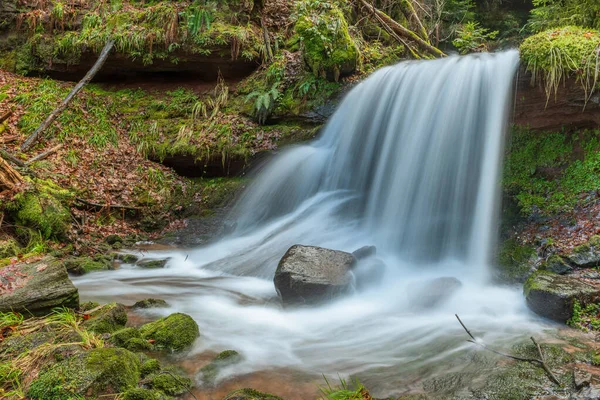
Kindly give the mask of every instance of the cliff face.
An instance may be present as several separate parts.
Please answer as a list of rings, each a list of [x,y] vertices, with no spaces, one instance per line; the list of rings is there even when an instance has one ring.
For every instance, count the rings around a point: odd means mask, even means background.
[[[514,124],[522,126],[528,126],[533,129],[538,130],[559,131],[563,130],[571,131],[577,129],[594,129],[600,127],[600,93],[596,92],[586,101],[586,96],[580,84],[573,79],[568,80],[559,86],[556,95],[552,94],[548,99],[542,83],[538,82],[532,84],[531,75],[522,67],[518,74],[515,101]]]

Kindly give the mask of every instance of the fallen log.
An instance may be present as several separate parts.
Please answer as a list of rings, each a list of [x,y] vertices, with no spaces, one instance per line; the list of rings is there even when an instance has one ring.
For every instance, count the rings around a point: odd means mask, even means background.
[[[0,154],[4,159],[9,161],[19,167],[26,167],[26,163],[22,161],[17,158],[4,149],[0,149]]]
[[[84,77],[72,90],[54,111],[51,112],[44,122],[42,122],[35,132],[30,135],[21,146],[21,151],[24,152],[30,149],[39,139],[42,134],[67,107],[69,103],[81,90],[86,84],[90,82],[103,65],[114,45],[114,40],[109,40],[104,47],[97,61]]]
[[[3,190],[11,190],[22,183],[24,182],[23,178],[20,173],[10,166],[10,165],[5,159],[0,157],[0,188]]]
[[[141,208],[130,206],[115,204],[102,204],[96,203],[80,198],[76,198],[75,200],[83,205],[90,207],[99,211],[106,209],[116,209],[129,210],[139,212]]]

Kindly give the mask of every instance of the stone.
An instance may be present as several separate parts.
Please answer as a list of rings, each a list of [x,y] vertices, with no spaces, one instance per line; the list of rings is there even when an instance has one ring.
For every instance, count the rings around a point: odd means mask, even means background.
[[[600,400],[600,387],[593,385],[586,387],[577,394],[571,397],[571,399],[576,400]]]
[[[105,242],[110,245],[114,245],[116,243],[123,243],[123,239],[119,235],[115,234],[110,234],[112,235],[108,235],[105,239]]]
[[[544,271],[537,271],[525,282],[524,289],[527,304],[530,309],[539,315],[560,322],[565,322],[572,317],[573,304],[576,300],[582,304],[586,304],[592,301],[600,295],[600,289],[575,278]]]
[[[576,368],[573,371],[573,378],[575,387],[577,390],[581,390],[581,389],[590,385],[591,383],[592,375],[587,371]]]
[[[140,378],[140,363],[136,354],[121,348],[100,348],[80,353],[52,365],[48,368],[43,370],[32,382],[27,393],[29,399],[50,400],[57,400],[88,397],[93,398],[100,394],[119,393],[136,387]]]
[[[159,390],[168,395],[173,396],[179,396],[188,392],[193,386],[191,379],[180,375],[175,371],[171,371],[169,372],[162,372],[152,375],[146,379],[151,387],[154,389]]]
[[[14,311],[27,315],[31,314],[38,315],[48,314],[55,307],[77,308],[79,304],[79,295],[77,289],[70,280],[64,265],[60,262],[53,258],[45,258],[37,262],[29,264],[22,263],[10,265],[0,269],[0,312]]]
[[[155,260],[157,259],[145,259],[138,261],[136,264],[138,267],[150,269],[159,268],[164,268],[166,265],[169,259]]]
[[[123,263],[128,264],[135,264],[139,259],[140,258],[135,255],[126,253],[119,253],[115,255],[115,258]]]
[[[221,369],[228,366],[233,365],[242,361],[242,357],[237,351],[233,350],[227,350],[220,353],[207,365],[201,368],[203,384],[213,386]]]
[[[387,265],[380,259],[375,257],[370,257],[358,261],[357,265],[353,268],[352,272],[355,278],[355,285],[357,290],[362,290],[379,284],[383,279]]]
[[[181,351],[189,348],[200,335],[199,329],[197,323],[188,315],[181,313],[175,313],[166,317],[144,325],[140,328],[140,332],[143,338],[147,340],[153,340],[156,349],[160,350]]]
[[[542,266],[541,269],[561,275],[572,273],[573,269],[561,256],[557,255],[551,255],[547,260]]]
[[[364,246],[351,253],[355,256],[356,260],[360,260],[372,257],[376,255],[376,247],[374,246]]]
[[[456,291],[462,287],[461,281],[454,277],[441,277],[428,280],[424,282],[414,285],[410,285],[408,291],[409,301],[411,309],[420,310],[434,308],[442,304],[443,302],[448,300]]]
[[[356,262],[356,258],[350,253],[312,246],[293,245],[286,253],[280,261],[275,274],[274,281],[275,287],[284,305],[311,304],[319,303],[341,294],[346,293],[351,289],[352,277],[351,270]]]
[[[593,246],[592,247],[589,243],[578,246],[574,248],[572,253],[567,256],[568,260],[573,264],[578,267],[583,268],[587,268],[600,266],[600,248]]]
[[[165,300],[152,298],[148,298],[137,302],[131,307],[134,309],[140,309],[161,308],[165,308],[169,307],[169,305]]]
[[[112,303],[114,304],[109,304],[93,312],[88,320],[82,324],[86,329],[99,334],[107,334],[119,331],[123,329],[128,320],[125,305]]]

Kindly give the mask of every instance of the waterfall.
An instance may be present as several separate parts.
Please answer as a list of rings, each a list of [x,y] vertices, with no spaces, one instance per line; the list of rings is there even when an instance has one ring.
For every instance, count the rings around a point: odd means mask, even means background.
[[[259,172],[233,210],[232,217],[238,225],[233,232],[203,248],[146,253],[145,257],[170,258],[167,267],[151,270],[128,266],[75,279],[82,295],[98,300],[115,301],[152,296],[166,299],[172,308],[160,312],[180,311],[194,316],[203,334],[192,353],[235,349],[244,355],[244,361],[223,371],[222,378],[258,372],[286,370],[294,377],[298,370],[311,377],[356,374],[378,390],[378,397],[403,395],[407,383],[427,379],[470,365],[464,352],[473,351],[454,315],[458,313],[470,328],[500,349],[540,328],[530,320],[520,289],[495,286],[488,278],[486,265],[494,238],[501,159],[512,84],[518,61],[517,51],[404,63],[380,69],[350,91],[316,141],[284,150]],[[280,258],[293,244],[316,245],[350,252],[364,245],[377,245],[377,255],[386,266],[380,280],[318,307],[281,309],[272,280]],[[444,277],[456,277],[463,286],[431,309],[417,309],[411,299],[432,294],[427,282]],[[358,282],[360,273],[363,266],[360,262],[354,269]]]
[[[411,61],[380,69],[350,91],[324,129],[320,138],[309,144],[286,151],[265,168],[237,205],[234,216],[237,222],[237,235],[243,235],[292,214],[313,197],[335,192],[334,198],[347,200],[345,206],[335,211],[339,220],[351,223],[383,251],[394,253],[414,263],[430,263],[449,258],[480,265],[486,263],[494,237],[496,215],[497,187],[513,79],[518,63],[517,50],[503,53],[453,57],[431,61]],[[311,241],[311,236],[296,239]],[[324,198],[322,207],[329,206]]]

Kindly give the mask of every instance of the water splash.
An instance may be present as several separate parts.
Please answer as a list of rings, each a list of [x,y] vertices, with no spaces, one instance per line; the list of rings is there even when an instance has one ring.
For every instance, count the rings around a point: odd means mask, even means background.
[[[94,274],[75,280],[84,297],[128,301],[149,295],[168,299],[175,310],[191,314],[198,322],[203,335],[194,351],[237,349],[246,359],[223,374],[235,374],[284,367],[318,374],[355,373],[382,377],[391,387],[390,371],[415,372],[420,378],[431,376],[443,361],[464,350],[464,334],[452,315],[459,313],[472,329],[488,332],[487,337],[511,339],[537,327],[531,324],[519,291],[487,285],[486,267],[494,240],[499,173],[512,81],[519,60],[517,51],[420,62],[406,62],[377,71],[348,94],[318,140],[286,150],[261,172],[235,208],[236,231],[214,244],[187,252],[156,253],[156,257],[171,257],[166,269],[147,271],[131,267],[119,271]],[[316,245],[350,251],[364,245],[376,245],[387,267],[381,284],[318,308],[284,310],[278,305],[272,279],[279,259],[292,244]],[[442,276],[455,276],[463,282],[462,289],[436,309],[414,312],[408,292],[426,280]]]

